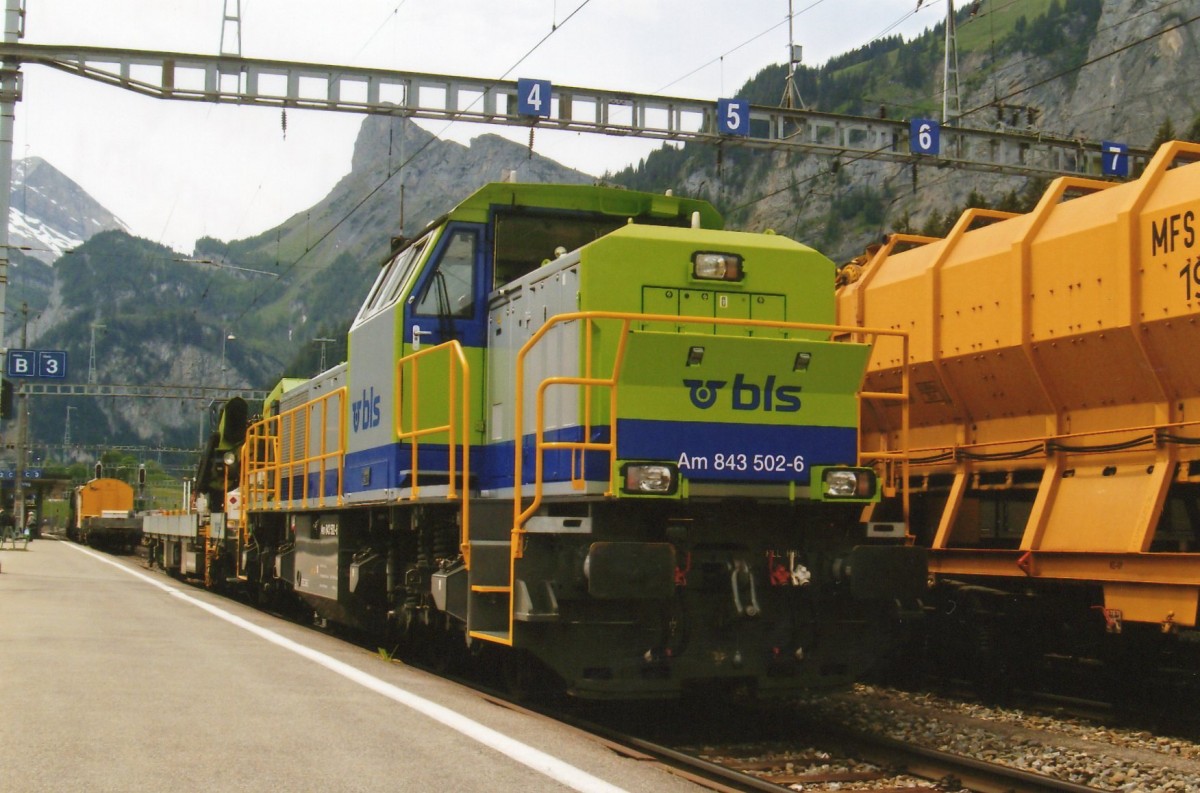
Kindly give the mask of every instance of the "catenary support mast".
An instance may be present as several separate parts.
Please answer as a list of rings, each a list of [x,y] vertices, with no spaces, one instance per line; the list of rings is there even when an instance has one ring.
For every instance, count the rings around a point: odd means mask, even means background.
[[[21,80],[18,60],[5,57],[0,67],[0,176],[0,240],[0,372],[6,371],[7,347],[4,341],[6,326],[6,306],[9,256],[9,223],[14,131],[15,104],[20,97]],[[24,0],[6,0],[4,43],[18,43],[24,32]]]

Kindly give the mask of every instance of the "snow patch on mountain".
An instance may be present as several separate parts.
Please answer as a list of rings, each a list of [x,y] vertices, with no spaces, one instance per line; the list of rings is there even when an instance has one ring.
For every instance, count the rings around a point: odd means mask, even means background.
[[[85,240],[49,225],[38,218],[28,216],[15,207],[10,207],[9,218],[9,226],[10,244],[23,249],[32,257],[40,259],[50,258],[56,260],[67,251],[81,245]]]
[[[64,252],[81,244],[98,232],[108,230],[130,231],[128,226],[96,201],[80,186],[41,158],[33,157],[14,161],[9,218],[9,244],[20,249],[31,257],[52,265]]]

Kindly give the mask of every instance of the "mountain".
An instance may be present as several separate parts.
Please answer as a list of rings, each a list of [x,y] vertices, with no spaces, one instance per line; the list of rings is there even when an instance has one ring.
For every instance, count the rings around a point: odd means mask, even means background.
[[[319,203],[260,235],[240,240],[201,239],[190,257],[114,229],[92,235],[52,267],[24,258],[10,272],[8,345],[15,347],[26,330],[30,347],[68,349],[73,382],[85,382],[93,331],[99,383],[221,384],[268,389],[281,377],[314,375],[324,345],[330,363],[344,359],[345,332],[394,236],[414,234],[486,181],[500,180],[513,170],[520,181],[588,182],[591,178],[532,153],[524,146],[487,133],[464,145],[438,139],[404,118],[373,116],[363,120],[349,171]],[[1148,146],[1167,124],[1188,134],[1200,108],[1193,90],[1198,34],[1177,3],[1128,0],[983,0],[963,8],[958,19],[959,63],[964,123],[981,126],[1018,122],[1035,130]],[[730,227],[753,230],[775,229],[845,261],[887,231],[908,229],[940,234],[968,201],[1013,207],[1041,188],[1025,179],[869,162],[840,164],[821,158],[738,147],[668,146],[608,179],[631,187],[708,198],[724,211]],[[894,118],[938,115],[944,30],[940,26],[913,40],[889,36],[797,74],[802,98],[817,109],[873,116],[882,109]],[[42,400],[32,408],[35,441],[51,445],[61,440],[67,406],[75,408],[70,432],[75,442],[192,447],[204,431],[208,407],[192,401],[85,399]],[[29,167],[24,184],[28,216],[79,240],[93,226],[69,226],[70,219],[120,224],[111,214],[84,209],[82,200],[57,197],[48,176],[34,191],[34,176],[50,166]],[[787,70],[781,64],[764,70],[737,93],[757,104],[778,104]]]
[[[130,230],[122,221],[102,206],[73,181],[41,158],[33,157],[14,161],[9,224],[10,245],[26,249],[29,257],[50,265],[67,250],[77,247],[102,230]]]
[[[466,145],[440,140],[403,118],[368,117],[361,126],[350,170],[317,205],[255,238],[226,242],[209,238],[199,240],[191,257],[117,229],[94,233],[51,267],[29,259],[9,272],[37,273],[9,291],[9,307],[27,303],[29,312],[9,311],[8,346],[21,346],[68,351],[69,382],[86,382],[94,334],[97,382],[120,384],[197,384],[269,389],[284,375],[309,376],[316,372],[320,351],[313,339],[336,338],[328,353],[332,364],[344,355],[345,333],[395,235],[415,233],[486,182],[501,180],[513,172],[523,181],[586,182],[592,177],[562,166],[496,135],[482,135]],[[194,447],[206,429],[208,406],[180,399],[45,398],[32,406],[33,438],[59,455],[68,406],[72,408],[71,437],[74,444]],[[45,205],[56,208],[64,203],[51,190],[39,191]],[[90,211],[72,216],[95,218],[112,215]]]
[[[466,145],[439,139],[402,117],[369,116],[364,120],[355,144],[351,169],[320,202],[273,229],[252,238],[226,243],[206,238],[197,242],[196,256],[225,264],[272,273],[278,278],[245,305],[231,307],[230,319],[246,331],[274,333],[277,328],[285,329],[279,344],[293,354],[316,338],[336,336],[347,328],[391,243],[392,236],[413,235],[485,183],[502,180],[514,173],[518,181],[552,183],[587,183],[594,178],[529,151],[526,147],[490,133],[481,135]]]
[[[45,308],[54,283],[53,263],[69,250],[76,248],[100,232],[108,230],[129,231],[125,224],[86,192],[83,188],[43,159],[33,157],[14,161],[10,196],[8,288],[6,298],[8,312],[7,329],[9,346],[18,346],[31,320],[35,323]]]
[[[1200,136],[1200,99],[1194,89],[1200,45],[1200,26],[1191,19],[1197,4],[1132,0],[984,0],[960,4],[956,27],[963,126],[986,129],[1020,128],[1070,137],[1121,141],[1146,148],[1168,127],[1178,136]],[[1042,187],[1025,178],[926,168],[864,160],[841,162],[819,157],[690,144],[682,147],[665,146],[637,164],[607,178],[627,186],[708,198],[724,212],[729,225],[748,230],[773,229],[818,248],[837,261],[848,261],[891,230],[942,234],[968,203],[1019,208]],[[939,118],[941,113],[945,23],[912,40],[885,37],[816,68],[801,67],[796,73],[800,94],[811,109],[868,116]],[[785,86],[786,67],[767,67],[737,94],[759,104],[777,104]]]

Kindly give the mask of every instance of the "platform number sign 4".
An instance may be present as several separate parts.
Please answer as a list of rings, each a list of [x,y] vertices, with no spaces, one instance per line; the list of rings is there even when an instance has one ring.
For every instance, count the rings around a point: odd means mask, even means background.
[[[934,155],[938,154],[940,149],[940,124],[935,120],[918,118],[910,120],[910,151],[915,154]]]
[[[551,104],[552,86],[550,81],[521,78],[517,82],[518,114],[525,116],[550,117],[551,112]]]
[[[1119,143],[1106,141],[1101,141],[1102,163],[1102,174],[1108,176],[1128,177],[1129,173],[1129,166],[1128,145]]]
[[[721,134],[728,135],[749,136],[750,110],[749,101],[736,99],[718,99],[718,130]]]

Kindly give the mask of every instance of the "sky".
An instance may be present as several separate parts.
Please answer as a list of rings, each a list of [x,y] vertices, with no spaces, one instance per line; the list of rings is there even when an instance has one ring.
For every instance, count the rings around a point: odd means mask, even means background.
[[[220,50],[224,15],[240,10],[241,55],[248,57],[438,73],[490,79],[528,77],[563,85],[715,100],[730,95],[765,66],[787,60],[788,0],[347,0],[64,0],[27,0],[24,43],[93,46],[215,54]],[[189,253],[201,235],[230,240],[259,234],[319,201],[349,169],[353,143],[363,117],[359,114],[289,110],[284,133],[280,110],[164,100],[142,96],[42,66],[23,66],[23,95],[15,114],[14,159],[37,156],[50,162],[126,223],[135,234]],[[913,0],[792,0],[794,38],[808,67],[870,42],[881,34],[915,36],[945,15],[945,3]],[[636,162],[660,143],[577,133],[539,131],[535,151],[595,176]],[[462,142],[489,132],[527,142],[529,133],[504,127],[425,121],[420,125],[440,136]],[[225,52],[234,51],[237,25],[225,24]]]

